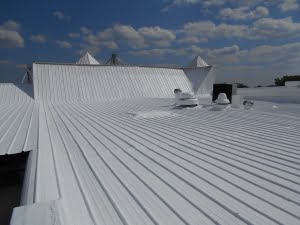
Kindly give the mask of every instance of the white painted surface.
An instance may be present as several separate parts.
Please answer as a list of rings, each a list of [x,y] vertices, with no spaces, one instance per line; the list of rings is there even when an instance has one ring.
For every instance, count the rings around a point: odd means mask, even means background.
[[[28,102],[32,101],[33,95],[33,90],[32,85],[28,84],[24,84],[18,85],[10,83],[0,83],[0,102],[1,104],[5,103],[20,102]]]
[[[140,97],[173,97],[173,92],[175,88],[179,88],[185,92],[193,91],[192,82],[198,82],[194,87],[195,92],[201,94],[210,94],[212,89],[212,80],[214,80],[214,75],[209,73],[210,70],[198,68],[185,70],[180,69],[176,69],[118,66],[119,67],[109,66],[88,66],[66,65],[33,64],[34,84],[35,88],[34,95],[36,100],[51,101],[55,102],[60,101],[107,101]],[[201,88],[201,82],[208,76],[213,77],[206,83],[205,88]]]
[[[99,65],[99,62],[92,56],[87,52],[85,54],[81,56],[81,58],[75,63],[78,64],[93,65]]]
[[[285,81],[285,86],[288,87],[298,87],[299,89],[300,85],[300,81],[287,81],[286,83]]]
[[[299,114],[275,113],[271,111],[233,109],[229,108],[224,111],[214,111],[207,98],[204,105],[193,108],[179,108],[174,105],[173,90],[178,87],[185,91],[200,88],[204,82],[197,82],[196,75],[182,70],[133,67],[102,67],[101,74],[96,66],[80,66],[60,65],[34,64],[35,104],[32,100],[0,102],[0,151],[2,145],[10,152],[16,150],[11,145],[22,146],[21,138],[29,146],[37,146],[37,150],[31,151],[29,157],[22,196],[22,207],[15,210],[11,225],[60,224],[83,225],[124,224],[128,225],[153,224],[176,225],[185,224],[300,224],[300,219],[300,118]],[[280,89],[287,99],[291,96],[298,102],[297,90]],[[273,89],[267,97],[278,99]],[[40,114],[31,117],[38,121],[25,119],[36,113]],[[258,90],[252,97],[261,97]],[[201,80],[210,79],[214,76],[209,76]],[[244,90],[244,95],[252,90]],[[262,95],[266,90],[260,90]]]
[[[51,147],[52,157],[37,156],[37,171],[42,170],[57,177],[48,184],[56,181],[65,211],[64,215],[70,224],[200,224],[239,224],[299,224],[300,196],[299,171],[300,117],[263,112],[232,109],[225,111],[211,111],[211,106],[180,109],[174,107],[174,99],[155,99],[146,98],[137,100],[122,100],[104,103],[96,102],[79,102],[55,104],[44,103],[45,123],[52,143]],[[35,195],[53,195],[47,189],[37,188]]]
[[[62,225],[64,224],[59,215],[62,213],[62,208],[58,206],[61,204],[57,201],[51,201],[53,202],[43,203],[37,204],[20,207],[15,208],[12,215],[11,224],[18,225]]]
[[[188,67],[206,67],[210,66],[199,56],[196,56],[193,60]]]
[[[295,87],[265,87],[261,88],[244,88],[238,89],[238,94],[242,96],[246,100],[254,100],[254,104],[253,108],[256,110],[283,114],[296,115],[296,116],[300,115],[300,89]]]
[[[37,137],[38,104],[33,101],[32,94],[32,85],[27,85],[0,84],[0,155],[11,154],[15,154],[24,151],[29,151],[37,148]]]

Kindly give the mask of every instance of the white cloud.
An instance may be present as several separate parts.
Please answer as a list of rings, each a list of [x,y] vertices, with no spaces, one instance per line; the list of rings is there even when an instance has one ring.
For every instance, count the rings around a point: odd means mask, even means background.
[[[206,21],[190,22],[183,25],[181,29],[177,30],[169,30],[156,26],[135,28],[129,25],[117,24],[111,27],[98,32],[93,31],[83,26],[80,30],[84,42],[81,47],[94,53],[98,52],[103,48],[116,49],[123,45],[135,49],[147,49],[145,48],[159,49],[162,47],[168,47],[175,43],[182,45],[189,44],[189,45],[207,42],[211,39],[222,39],[224,38],[234,40],[261,40],[295,38],[300,36],[300,23],[294,22],[291,17],[279,19],[263,18],[255,21],[251,24],[246,25],[230,24],[225,23],[217,24],[211,21]],[[158,50],[154,50],[151,54],[157,54]],[[260,11],[258,6],[255,11]],[[267,13],[262,12],[262,15]]]
[[[248,27],[244,25],[239,25],[221,24],[217,25],[214,23],[210,21],[201,21],[199,22],[191,22],[184,24],[183,29],[177,32],[179,33],[179,34],[189,38],[194,37],[213,39],[224,38],[233,38],[231,37],[240,38],[247,37],[248,29]]]
[[[45,43],[46,41],[46,36],[39,34],[35,35],[31,35],[30,38],[31,41],[39,43]]]
[[[85,49],[89,49],[96,53],[101,50],[102,47],[113,49],[119,48],[119,45],[126,45],[134,49],[138,49],[150,47],[167,47],[176,39],[176,35],[173,31],[161,28],[157,26],[149,27],[142,27],[137,29],[129,25],[118,24],[99,32],[93,32],[89,29],[85,27],[82,27],[81,30],[82,35],[85,42],[82,47]]]
[[[8,20],[10,21],[6,21],[1,27],[7,29],[7,30],[20,31],[21,27],[21,25],[16,22],[12,20]]]
[[[136,56],[156,57],[158,57],[162,58],[168,55],[177,56],[186,56],[189,50],[189,48],[153,48],[155,49],[139,50],[129,51],[130,54]]]
[[[225,8],[220,11],[219,16],[223,19],[242,20],[246,20],[255,19],[267,16],[269,14],[269,10],[265,7],[259,6],[252,10],[249,7],[245,6],[244,7],[234,8]]]
[[[285,63],[288,59],[300,58],[300,41],[295,43],[290,43],[278,46],[264,45],[260,46],[247,50],[241,50],[238,45],[226,46],[222,48],[213,49],[209,48],[203,48],[193,45],[189,47],[181,48],[161,48],[146,50],[142,50],[130,51],[131,55],[142,56],[164,56],[169,55],[178,56],[182,56],[201,55],[212,64],[216,64],[219,66],[229,65],[233,62],[241,62],[249,64],[255,64],[263,66],[264,65],[274,63]]]
[[[256,62],[272,63],[279,62],[280,64],[285,63],[287,59],[295,58],[299,58],[300,56],[300,42],[298,43],[290,43],[283,45],[279,46],[275,46],[265,45],[256,47],[252,49],[247,52],[247,60],[250,62],[258,63]]]
[[[225,1],[223,0],[204,0],[206,1],[200,0],[173,0],[162,10],[166,11],[171,8],[175,6],[189,5],[202,4],[206,7],[213,6],[218,6],[223,5]]]
[[[196,55],[201,55],[208,63],[216,66],[218,81],[227,82],[239,82],[251,85],[262,85],[273,84],[275,77],[278,77],[278,74],[292,74],[300,70],[300,66],[299,62],[300,56],[300,42],[290,43],[278,46],[264,45],[242,51],[238,45],[227,46],[222,48],[213,49],[209,48],[203,48],[193,45],[189,47],[176,49],[174,48],[166,48],[146,50],[138,50],[129,52],[131,55],[140,56],[165,58],[168,56],[174,56],[183,57],[187,59]]]
[[[223,0],[205,0],[207,1],[203,1],[203,5],[206,7],[216,6],[220,6],[224,4],[226,2]]]
[[[267,0],[269,1],[263,0],[244,0],[240,1],[234,0],[170,0],[167,5],[161,10],[164,11],[168,11],[172,8],[198,4],[202,5],[203,9],[208,10],[208,8],[216,7],[219,8],[222,6],[226,5],[228,9],[237,9],[243,7],[249,7],[253,8],[260,6],[264,6],[269,8],[277,6],[282,12],[285,12],[294,10],[294,11],[299,9],[299,4],[298,0]],[[266,13],[265,9],[261,9],[258,10],[263,10],[259,13]],[[225,13],[231,13],[229,10],[226,10]],[[254,18],[258,18],[260,17],[256,17]],[[243,17],[242,15],[239,16]]]
[[[179,38],[177,41],[177,43],[182,44],[191,44],[204,43],[208,42],[208,38],[199,38],[195,36],[187,36],[185,37]]]
[[[65,15],[63,12],[59,11],[55,11],[54,13],[53,11],[53,16],[60,20],[70,21],[71,20],[71,16]]]
[[[299,6],[299,3],[298,5],[297,0],[283,0],[278,6],[279,9],[283,12],[291,11],[296,10],[298,10]]]
[[[161,11],[165,12],[174,7],[178,6],[187,5],[191,5],[198,4],[202,2],[201,0],[171,0],[173,1],[169,1],[169,2]],[[217,1],[219,0],[214,0]]]
[[[291,17],[281,19],[263,18],[253,22],[251,25],[243,25],[227,24],[223,23],[219,24],[216,24],[210,21],[191,22],[184,24],[183,29],[177,31],[179,35],[188,38],[201,38],[216,39],[227,38],[234,39],[232,38],[251,40],[262,40],[275,39],[294,38],[300,36],[300,23],[294,22]]]
[[[250,35],[249,39],[258,40],[274,39],[278,39],[294,37],[299,37],[300,35],[300,23],[294,22],[293,21],[291,17],[287,17],[287,18],[280,19],[264,18],[254,22],[253,26],[249,29],[250,31]]]
[[[80,37],[80,33],[68,33],[68,36],[71,38],[79,38]]]
[[[63,41],[60,40],[56,41],[57,45],[61,48],[71,48],[72,47],[71,43],[70,43],[66,41]]]
[[[163,29],[157,26],[153,27],[143,27],[139,29],[138,28],[138,33],[144,38],[145,42],[153,45],[162,47],[162,46],[166,47],[169,46],[172,41],[176,39],[176,37],[174,33],[169,30]]]
[[[24,40],[20,33],[20,28],[21,28],[20,24],[19,24],[14,21],[10,20],[0,25],[0,48],[20,48],[24,47]]]

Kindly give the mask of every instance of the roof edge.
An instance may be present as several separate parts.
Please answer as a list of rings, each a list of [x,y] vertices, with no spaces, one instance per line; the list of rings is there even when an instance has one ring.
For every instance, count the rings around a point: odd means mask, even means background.
[[[201,69],[214,67],[211,65],[203,67],[170,67],[156,66],[138,65],[122,65],[118,66],[102,64],[85,64],[67,63],[61,63],[43,62],[34,62],[31,64],[36,64],[43,65],[41,64],[48,65],[56,65],[77,66],[81,66],[98,67],[132,67],[149,68],[154,68],[171,69],[176,69],[180,70],[187,69]]]

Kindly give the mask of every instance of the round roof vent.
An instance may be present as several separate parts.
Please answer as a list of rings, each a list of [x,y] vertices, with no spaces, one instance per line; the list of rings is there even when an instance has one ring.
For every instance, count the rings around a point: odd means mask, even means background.
[[[227,98],[226,94],[225,93],[221,93],[217,96],[219,97],[215,100],[215,103],[219,104],[224,105],[230,104],[230,102]]]

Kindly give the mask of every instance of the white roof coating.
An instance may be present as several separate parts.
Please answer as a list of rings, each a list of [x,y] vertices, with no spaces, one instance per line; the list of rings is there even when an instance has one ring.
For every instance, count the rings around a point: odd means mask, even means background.
[[[34,163],[29,171],[39,171],[27,177],[28,182],[22,204],[49,202],[55,200],[62,209],[63,216],[57,215],[56,224],[299,224],[300,198],[299,166],[300,124],[300,117],[261,112],[240,110],[218,111],[210,111],[211,107],[181,108],[174,108],[173,100],[161,99],[142,99],[138,100],[122,100],[108,103],[90,102],[53,104],[45,103],[41,108],[39,138],[41,142],[38,154],[31,152]],[[24,212],[16,211],[14,217],[24,216]]]
[[[285,84],[285,86],[290,87],[296,87],[300,88],[300,81],[286,81]]]
[[[87,52],[85,54],[81,56],[81,58],[75,63],[78,64],[85,64],[90,65],[88,64],[93,65],[99,65],[99,62],[92,56]]]
[[[11,154],[37,149],[37,131],[38,109],[37,105],[32,98],[32,85],[24,85],[4,84],[0,84],[0,155]]]
[[[155,68],[131,66],[96,66],[56,65],[33,63],[33,70],[34,76],[33,78],[35,87],[34,96],[36,100],[59,101],[106,101],[139,97],[173,97],[174,93],[174,89],[179,88],[186,92],[193,91],[202,95],[210,95],[215,77],[212,68],[197,69],[187,69]]]
[[[209,96],[215,77],[212,67],[178,69],[137,67],[115,67],[95,65],[70,65],[35,63],[33,67],[33,86],[34,100],[31,92],[21,91],[26,89],[15,86],[0,88],[0,94],[3,100],[0,104],[0,154],[9,154],[30,150],[23,186],[21,206],[14,209],[11,225],[83,225],[120,224],[124,225],[159,224],[167,225],[194,224],[300,224],[300,114],[292,113],[228,108],[221,111],[215,111]],[[172,97],[174,88],[180,88],[184,91],[194,91],[199,99],[200,105],[193,108],[177,108]]]

